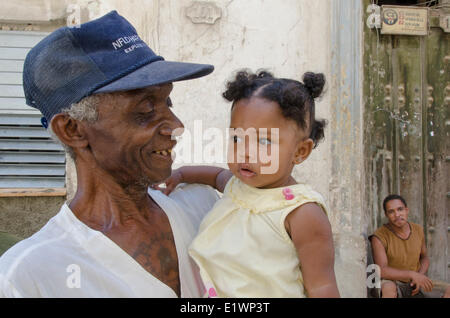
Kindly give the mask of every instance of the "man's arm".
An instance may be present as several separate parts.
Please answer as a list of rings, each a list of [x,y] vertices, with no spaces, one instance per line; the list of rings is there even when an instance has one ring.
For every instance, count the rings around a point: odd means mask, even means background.
[[[432,280],[427,277],[426,274],[429,267],[429,259],[427,255],[427,251],[425,241],[423,238],[420,256],[420,264],[419,273],[428,279],[425,281],[425,285],[419,283],[415,280],[412,281],[412,286],[415,286],[415,288],[412,292],[412,296],[418,293],[421,286],[427,292],[431,292],[433,287],[433,284]]]
[[[381,278],[395,281],[396,280],[406,281],[410,281],[412,286],[416,286],[412,293],[413,296],[418,293],[421,287],[426,291],[431,291],[432,287],[432,283],[430,279],[421,273],[405,270],[400,270],[395,268],[389,267],[385,248],[378,237],[374,236],[372,238],[372,247],[374,260],[376,264],[380,267],[380,272]]]
[[[420,258],[420,264],[419,273],[423,274],[424,275],[426,274],[430,264],[429,259],[427,255],[427,251],[425,241],[423,240],[421,249]]]
[[[180,183],[188,183],[192,184],[194,183],[210,185],[218,191],[223,192],[226,185],[229,180],[232,176],[232,174],[229,170],[218,167],[208,166],[186,166],[178,169],[174,170],[171,176],[166,181],[166,188],[163,192],[167,195],[174,190],[176,186]]]
[[[304,284],[308,297],[321,298],[335,298],[340,296],[336,281],[334,270],[334,250],[331,226],[326,215],[319,205],[312,203],[307,203],[296,209],[288,215],[285,221],[286,228],[297,250],[300,261]]]
[[[374,260],[376,264],[380,267],[380,272],[381,278],[395,281],[396,280],[407,281],[411,281],[411,275],[410,271],[396,269],[388,266],[388,261],[385,249],[379,238],[373,235],[372,240],[372,247]]]

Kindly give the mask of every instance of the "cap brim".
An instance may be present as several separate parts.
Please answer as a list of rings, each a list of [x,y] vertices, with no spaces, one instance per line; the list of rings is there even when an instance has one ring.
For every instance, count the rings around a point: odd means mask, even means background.
[[[93,93],[104,93],[137,89],[141,88],[169,83],[179,81],[194,79],[210,74],[214,69],[214,65],[165,61],[155,61],[140,68],[125,76],[94,91]]]

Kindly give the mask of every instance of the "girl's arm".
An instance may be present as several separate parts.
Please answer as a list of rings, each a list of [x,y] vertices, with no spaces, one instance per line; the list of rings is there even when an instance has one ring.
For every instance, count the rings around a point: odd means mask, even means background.
[[[334,269],[334,250],[331,226],[326,215],[320,206],[314,203],[307,203],[296,209],[287,216],[285,222],[285,226],[297,250],[300,261],[304,284],[308,297],[315,298],[336,298],[340,296],[337,286]]]
[[[231,178],[232,174],[229,170],[217,167],[209,166],[185,166],[180,168],[173,171],[171,176],[165,181],[166,185],[166,189],[160,189],[167,195],[173,191],[179,183],[196,183],[209,185],[221,192],[223,192],[226,184],[230,178]]]

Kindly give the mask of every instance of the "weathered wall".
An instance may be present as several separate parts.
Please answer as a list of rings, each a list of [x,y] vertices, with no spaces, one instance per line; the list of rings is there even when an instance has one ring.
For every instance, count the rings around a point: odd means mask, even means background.
[[[65,202],[65,197],[2,197],[0,200],[0,231],[4,231],[15,235],[22,238],[25,238],[30,236],[37,231],[52,217],[58,212],[61,206]]]
[[[70,1],[66,0],[20,0],[10,1],[2,0],[1,3],[2,10],[0,12],[0,20],[12,23],[22,23],[25,21],[28,23],[49,24],[56,20],[65,19],[67,6]],[[23,18],[26,14],[26,20]]]
[[[364,179],[363,141],[363,121],[362,84],[363,80],[362,63],[362,9],[361,2],[341,0],[333,0],[331,8],[331,85],[331,101],[330,105],[331,119],[331,155],[329,159],[329,167],[331,174],[329,193],[330,204],[334,210],[332,221],[336,246],[336,264],[340,278],[340,285],[346,296],[361,297],[366,293],[366,253],[367,222],[364,201],[365,186]]]
[[[31,31],[50,32],[62,26],[66,25],[66,19],[68,14],[67,7],[70,1],[62,0],[18,0],[12,1],[0,0],[0,30],[7,31]],[[38,230],[53,216],[57,213],[66,199],[65,196],[44,197],[28,196],[20,197],[0,197],[0,231],[4,231],[15,235],[21,238],[25,238],[30,236]]]
[[[65,25],[68,14],[68,6],[71,0],[14,0],[16,1],[0,0],[0,29],[7,31],[11,30],[28,31],[38,31],[51,32],[56,28]]]

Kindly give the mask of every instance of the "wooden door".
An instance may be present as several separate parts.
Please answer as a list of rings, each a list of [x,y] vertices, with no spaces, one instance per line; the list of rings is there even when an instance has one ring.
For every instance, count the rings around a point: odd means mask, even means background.
[[[406,199],[410,212],[410,220],[424,226],[430,263],[428,274],[431,278],[444,281],[450,281],[450,260],[449,207],[448,203],[450,196],[448,167],[450,162],[449,145],[450,67],[450,33],[446,33],[438,26],[439,17],[446,9],[430,9],[430,28],[428,36],[389,35],[381,35],[378,29],[371,29],[364,25],[364,81],[363,85],[365,130],[364,132],[366,184],[366,213],[369,235],[386,221],[381,201],[389,194],[396,193],[401,195]],[[372,1],[365,1],[366,8]],[[370,13],[366,13],[364,24]]]

